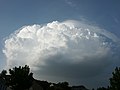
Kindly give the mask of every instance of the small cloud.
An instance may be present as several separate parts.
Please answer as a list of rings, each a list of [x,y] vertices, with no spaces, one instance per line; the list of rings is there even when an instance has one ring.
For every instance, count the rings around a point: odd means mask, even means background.
[[[75,7],[76,5],[76,4],[69,0],[65,0],[66,4],[67,4],[72,7]]]

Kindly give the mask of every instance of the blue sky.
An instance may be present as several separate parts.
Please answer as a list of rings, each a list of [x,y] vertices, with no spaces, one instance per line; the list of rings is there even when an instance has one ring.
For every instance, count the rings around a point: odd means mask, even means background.
[[[3,54],[2,55],[2,50],[4,46],[4,38],[8,36],[16,30],[25,25],[40,24],[42,24],[54,21],[75,20],[86,20],[99,26],[111,32],[120,38],[120,28],[119,30],[120,22],[120,0],[0,0],[0,68],[3,68],[5,64],[5,58]]]
[[[80,18],[84,18],[90,21],[98,24],[104,28],[108,28],[108,30],[118,35],[118,37],[120,33],[119,29],[120,21],[120,1],[118,0],[96,0],[56,0],[50,0],[52,1],[44,0],[11,0],[13,1],[7,0],[0,0],[0,32],[1,36],[0,38],[4,38],[7,35],[11,33],[15,30],[24,25],[32,24],[37,23],[46,23],[55,20],[61,21],[69,19],[74,19],[79,20]]]

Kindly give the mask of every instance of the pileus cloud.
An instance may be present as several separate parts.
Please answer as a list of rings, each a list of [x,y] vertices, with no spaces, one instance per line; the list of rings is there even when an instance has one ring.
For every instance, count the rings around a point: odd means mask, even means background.
[[[94,85],[95,81],[90,82],[85,80],[87,79],[89,80],[94,78],[99,81],[98,82],[102,79],[104,80],[104,74],[101,74],[109,67],[113,66],[113,63],[118,62],[119,57],[118,53],[119,49],[119,40],[116,36],[109,32],[105,30],[100,28],[100,27],[77,21],[71,20],[70,20],[62,22],[54,21],[50,23],[42,25],[33,25],[25,26],[16,31],[12,34],[5,40],[5,44],[3,52],[5,54],[7,62],[7,68],[12,68],[10,67],[21,65],[25,65],[25,64],[29,65],[37,78],[44,79],[51,81],[55,81],[60,80],[68,81],[73,83],[77,83],[80,82],[87,85]]]

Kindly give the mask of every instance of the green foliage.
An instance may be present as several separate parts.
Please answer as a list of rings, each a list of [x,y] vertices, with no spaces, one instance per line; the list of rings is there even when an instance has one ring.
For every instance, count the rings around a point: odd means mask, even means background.
[[[70,90],[69,83],[67,82],[60,82],[56,84],[54,83],[50,90]]]
[[[113,75],[111,79],[110,77],[110,90],[120,90],[120,66],[119,68],[117,67],[116,67],[114,72],[111,74]]]
[[[69,85],[68,82],[59,82],[57,85],[63,88],[69,87],[67,86]]]
[[[26,66],[22,67],[21,66],[13,68],[14,69],[9,69],[10,77],[9,86],[14,90],[22,90],[29,89],[32,84],[33,79],[33,75],[34,74],[30,73],[30,69],[29,66],[25,65]]]
[[[0,78],[6,83],[4,84],[10,87],[11,87],[12,90],[29,90],[29,89],[32,85],[33,84],[33,80],[37,82],[43,89],[44,90],[71,90],[72,88],[73,87],[69,87],[69,83],[67,82],[60,82],[56,84],[54,83],[49,83],[46,81],[41,81],[33,79],[33,73],[30,73],[30,69],[29,66],[25,65],[24,67],[18,66],[20,67],[14,67],[13,69],[9,69],[9,74],[11,75],[7,75],[6,76],[7,72],[8,71],[4,70],[0,73]],[[116,67],[114,72],[112,73],[112,77],[110,79],[110,86],[106,87],[108,88],[102,87],[97,88],[97,90],[120,90],[120,66],[119,68],[117,67]],[[94,90],[93,88],[92,90]]]
[[[7,72],[8,71],[4,70],[0,73],[0,77],[4,84],[7,85],[8,84],[7,80],[8,81],[6,77]]]
[[[50,83],[46,81],[35,80],[38,84],[42,86],[43,90],[49,90],[51,83]]]
[[[7,73],[6,69],[5,71],[4,69],[0,74],[1,79],[2,78],[6,78],[5,77]]]

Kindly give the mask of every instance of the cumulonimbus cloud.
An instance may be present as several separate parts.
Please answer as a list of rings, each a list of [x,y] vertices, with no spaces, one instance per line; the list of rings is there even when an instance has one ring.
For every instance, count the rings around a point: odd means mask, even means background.
[[[56,76],[56,80],[62,78],[60,79],[67,80],[73,80],[75,79],[80,80],[84,78],[94,77],[98,75],[103,72],[106,68],[112,65],[115,60],[116,60],[116,62],[119,57],[118,53],[119,49],[119,40],[116,36],[111,33],[96,26],[88,24],[84,22],[72,20],[62,22],[54,21],[50,23],[42,25],[37,25],[25,26],[16,31],[12,34],[5,40],[5,44],[3,52],[5,54],[7,61],[7,68],[12,68],[10,67],[21,65],[25,65],[25,64],[29,65],[35,74],[36,77],[41,77],[44,79],[49,79],[51,82]]]

